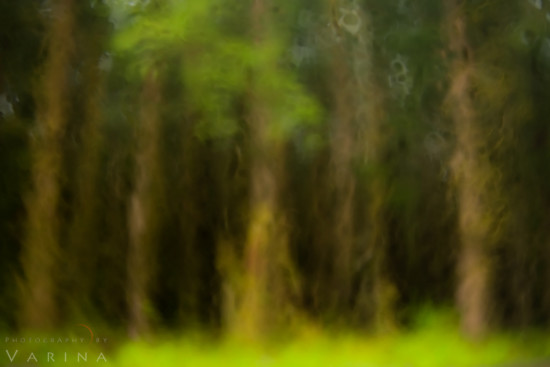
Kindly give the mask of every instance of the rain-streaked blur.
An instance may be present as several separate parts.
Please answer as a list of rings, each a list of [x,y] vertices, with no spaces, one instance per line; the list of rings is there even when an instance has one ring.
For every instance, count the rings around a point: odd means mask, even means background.
[[[20,0],[0,2],[0,344],[0,366],[26,362],[38,365],[81,363],[133,366],[226,365],[420,367],[485,366],[550,358],[550,232],[550,0],[392,0]],[[89,339],[93,349],[70,352],[53,342]]]

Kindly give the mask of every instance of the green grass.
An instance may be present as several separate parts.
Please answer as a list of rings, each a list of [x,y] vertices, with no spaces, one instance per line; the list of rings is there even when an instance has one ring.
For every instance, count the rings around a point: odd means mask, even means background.
[[[133,343],[125,345],[114,358],[114,365],[121,367],[172,367],[181,366],[204,367],[210,366],[259,367],[283,366],[288,367],[424,367],[483,367],[537,361],[549,356],[546,352],[550,346],[548,340],[541,336],[521,337],[517,336],[494,335],[481,342],[475,343],[465,340],[449,318],[432,315],[421,321],[413,331],[382,336],[362,336],[351,334],[328,335],[323,333],[312,331],[288,341],[269,344],[245,343],[228,340],[214,344],[202,342],[198,339],[188,338],[153,343]]]
[[[320,336],[313,338],[296,340],[277,347],[263,347],[232,342],[225,342],[215,346],[211,345],[206,346],[189,339],[184,339],[152,345],[141,343],[128,344],[118,352],[114,360],[114,365],[122,367],[156,367],[188,366],[199,367],[214,366],[265,367],[274,366],[303,367],[324,366],[421,367],[459,367],[500,365],[517,362],[524,362],[540,359],[543,355],[535,353],[524,346],[503,337],[495,337],[480,344],[472,344],[451,333],[440,331],[426,331],[422,332],[390,337],[362,338],[350,336],[334,338]]]
[[[271,367],[414,367],[485,367],[527,363],[545,359],[549,361],[550,339],[542,334],[495,334],[478,343],[473,343],[461,337],[456,326],[456,320],[441,313],[423,313],[409,331],[395,332],[382,335],[362,335],[350,333],[327,333],[311,326],[290,340],[264,343],[246,342],[229,339],[215,342],[208,338],[188,335],[180,337],[156,337],[147,342],[124,342],[124,337],[112,338],[108,344],[58,345],[54,343],[43,344],[5,345],[12,355],[15,348],[19,350],[17,362],[10,365],[4,350],[0,366],[84,366],[89,365],[123,367]],[[88,361],[76,363],[77,352],[88,352]],[[46,362],[47,351],[56,353],[56,363]],[[32,351],[37,356],[38,363],[31,361],[27,363],[28,354]],[[96,360],[100,352],[104,353],[108,363]],[[63,361],[64,351],[68,353],[68,364]]]

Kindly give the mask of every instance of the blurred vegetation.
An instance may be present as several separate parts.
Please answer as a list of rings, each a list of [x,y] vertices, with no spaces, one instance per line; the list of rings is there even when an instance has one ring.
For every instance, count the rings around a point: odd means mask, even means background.
[[[545,0],[475,1],[283,0],[24,0],[0,4],[0,329],[10,336],[74,333],[74,325],[83,323],[110,335],[109,362],[119,366],[226,365],[299,365],[475,366],[537,360],[548,357],[548,338],[544,335],[550,325],[550,132],[548,126],[550,87],[550,3]]]

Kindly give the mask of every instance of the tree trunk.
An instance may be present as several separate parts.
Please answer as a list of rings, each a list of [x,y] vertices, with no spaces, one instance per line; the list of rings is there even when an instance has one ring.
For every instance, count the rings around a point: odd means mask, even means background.
[[[333,278],[330,286],[331,290],[338,289],[338,293],[331,291],[330,307],[331,311],[344,316],[349,310],[353,264],[352,266],[355,235],[355,209],[357,182],[353,169],[353,160],[356,156],[357,143],[354,117],[356,111],[355,98],[357,91],[354,76],[348,61],[355,55],[346,49],[344,44],[340,43],[336,46],[331,59],[331,78],[334,108],[333,124],[331,134],[331,175],[333,183],[333,194],[335,199],[333,211],[334,215],[332,245]]]
[[[268,331],[281,325],[281,321],[289,312],[286,296],[287,296],[288,285],[283,278],[283,272],[290,269],[288,254],[288,243],[284,216],[280,205],[281,186],[284,169],[284,140],[270,134],[270,128],[275,122],[271,120],[269,101],[260,85],[260,73],[265,72],[269,73],[275,65],[257,65],[258,74],[252,75],[252,83],[249,95],[249,118],[251,152],[250,219],[245,246],[245,268],[244,293],[239,318],[244,337],[253,339],[260,338]],[[254,0],[252,8],[252,27],[256,45],[260,47],[269,35],[269,2],[265,0]]]
[[[487,176],[491,169],[480,151],[483,145],[482,135],[471,95],[471,81],[473,69],[472,50],[469,46],[466,33],[467,22],[461,11],[462,0],[448,0],[449,22],[449,47],[455,58],[451,66],[451,84],[448,98],[456,135],[456,147],[451,160],[451,164],[456,186],[458,209],[458,226],[460,237],[460,247],[457,266],[458,274],[457,296],[456,301],[460,313],[463,332],[470,337],[476,339],[481,337],[486,333],[488,325],[489,277],[489,265],[486,246],[490,229],[488,220],[490,213],[487,207]]]
[[[82,312],[93,311],[93,305],[89,303],[94,279],[92,275],[94,268],[97,264],[97,246],[100,239],[98,235],[99,214],[99,199],[98,180],[101,167],[101,152],[103,145],[103,139],[101,129],[101,101],[103,94],[103,77],[97,65],[98,54],[90,57],[85,69],[86,81],[85,87],[87,95],[83,113],[84,125],[81,132],[81,149],[75,178],[76,182],[74,210],[68,237],[69,243],[67,250],[67,257],[72,260],[66,270],[65,282],[67,282],[70,295],[64,299],[70,314],[77,315]]]
[[[384,212],[386,193],[383,174],[378,171],[365,182],[360,181],[356,169],[359,165],[367,165],[375,169],[381,164],[386,139],[383,127],[385,117],[384,108],[384,93],[374,73],[375,64],[373,56],[372,31],[369,15],[355,4],[330,0],[330,4],[337,36],[336,44],[331,51],[331,78],[334,106],[334,119],[331,133],[332,171],[335,199],[334,216],[334,275],[332,287],[339,290],[337,299],[330,302],[341,312],[351,312],[353,324],[365,326],[372,320],[376,329],[388,329],[393,323],[393,304],[395,300],[395,289],[388,278],[385,264],[386,240],[386,230]],[[362,190],[366,193],[366,202],[360,203]],[[358,281],[359,287],[352,291],[352,284]]]
[[[128,269],[129,336],[134,338],[146,334],[149,330],[152,309],[150,305],[150,288],[153,269],[154,244],[158,228],[159,214],[156,210],[159,199],[159,155],[160,121],[158,110],[161,95],[157,72],[150,70],[146,78],[141,97],[140,125],[138,128],[134,190],[129,200],[128,226],[129,230]]]
[[[53,17],[49,35],[48,55],[43,73],[43,79],[38,97],[37,126],[32,148],[33,160],[31,171],[33,191],[27,201],[27,211],[28,215],[26,233],[22,253],[22,265],[24,278],[22,286],[20,323],[23,327],[34,328],[48,328],[54,326],[57,318],[56,289],[56,270],[59,263],[60,247],[59,242],[60,220],[58,212],[60,189],[60,177],[63,168],[62,147],[62,140],[67,120],[67,102],[69,98],[69,71],[73,49],[73,34],[74,24],[72,0],[58,0],[53,2]]]

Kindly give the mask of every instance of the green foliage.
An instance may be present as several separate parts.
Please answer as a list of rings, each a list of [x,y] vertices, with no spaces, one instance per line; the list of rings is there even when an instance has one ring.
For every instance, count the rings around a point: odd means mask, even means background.
[[[275,38],[269,38],[258,44],[246,33],[225,26],[231,23],[226,17],[237,16],[232,12],[217,11],[223,6],[216,0],[203,1],[169,2],[159,9],[139,14],[113,39],[113,49],[129,58],[130,78],[142,78],[151,68],[161,69],[168,58],[175,56],[181,64],[181,74],[170,76],[181,78],[185,99],[181,101],[182,107],[196,117],[196,133],[200,138],[232,136],[240,129],[242,117],[237,107],[252,89],[266,100],[272,113],[271,128],[274,136],[287,137],[302,124],[309,124],[317,122],[320,114],[319,106],[309,97],[290,72],[277,65],[284,52],[284,46]]]

